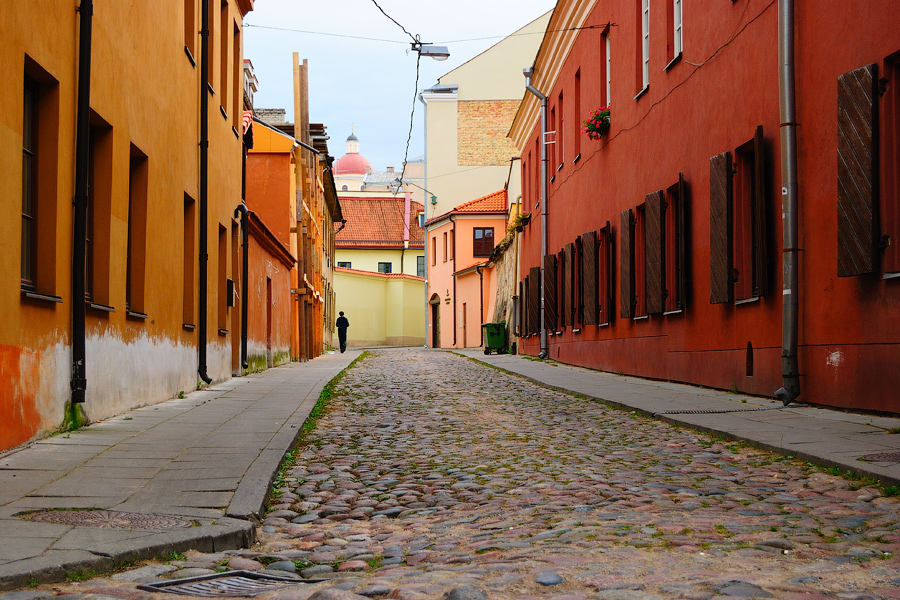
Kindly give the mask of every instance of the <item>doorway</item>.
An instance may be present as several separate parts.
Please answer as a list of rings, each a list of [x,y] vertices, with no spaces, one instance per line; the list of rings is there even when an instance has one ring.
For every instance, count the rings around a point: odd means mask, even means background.
[[[435,294],[430,298],[429,302],[431,310],[431,348],[440,348],[440,300],[439,295]]]

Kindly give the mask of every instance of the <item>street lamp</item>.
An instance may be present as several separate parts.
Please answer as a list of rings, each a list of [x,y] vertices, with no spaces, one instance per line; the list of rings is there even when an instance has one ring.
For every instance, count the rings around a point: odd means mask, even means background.
[[[450,55],[448,47],[431,44],[427,43],[423,43],[417,40],[411,44],[413,51],[418,52],[420,56],[426,56],[438,61],[444,61],[448,59]]]
[[[424,187],[417,185],[406,179],[401,179],[398,177],[391,182],[390,187],[391,192],[396,195],[401,191],[403,185],[410,185],[424,191],[432,197],[430,201],[433,207],[437,204],[437,199],[435,195]]]

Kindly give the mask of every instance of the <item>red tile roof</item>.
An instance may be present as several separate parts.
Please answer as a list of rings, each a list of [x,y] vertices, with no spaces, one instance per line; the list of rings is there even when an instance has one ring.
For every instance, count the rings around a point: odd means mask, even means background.
[[[354,197],[340,196],[340,203],[343,216],[347,224],[336,236],[336,247],[344,249],[399,249],[403,247],[404,235],[404,197],[400,194],[396,197]],[[424,230],[418,226],[418,213],[424,210],[423,204],[412,201],[410,208],[409,248],[424,249]]]
[[[507,201],[507,191],[504,189],[460,205],[453,209],[453,212],[480,212],[506,212],[508,208]]]

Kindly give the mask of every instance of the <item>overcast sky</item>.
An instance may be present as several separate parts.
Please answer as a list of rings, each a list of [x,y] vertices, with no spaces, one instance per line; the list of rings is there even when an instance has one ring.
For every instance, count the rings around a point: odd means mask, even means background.
[[[254,11],[247,15],[244,32],[245,58],[251,59],[260,85],[254,100],[255,108],[286,108],[289,120],[293,120],[292,53],[298,51],[300,60],[309,59],[310,121],[324,123],[330,136],[329,153],[339,159],[345,152],[345,142],[353,127],[360,140],[360,153],[371,161],[374,169],[382,172],[388,165],[400,168],[404,156],[415,92],[432,87],[439,77],[472,58],[554,7],[555,0],[376,0],[379,6],[411,34],[420,36],[421,41],[449,46],[451,58],[444,62],[421,59],[419,84],[415,85],[416,53],[408,52],[411,40],[399,26],[384,16],[372,0],[255,0]],[[415,122],[409,152],[410,159],[423,155],[423,105],[416,99]],[[528,66],[534,57],[528,57],[521,68]]]

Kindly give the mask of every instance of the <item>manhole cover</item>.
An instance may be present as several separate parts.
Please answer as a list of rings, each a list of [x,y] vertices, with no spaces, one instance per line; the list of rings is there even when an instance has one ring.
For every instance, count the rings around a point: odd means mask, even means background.
[[[140,590],[173,593],[201,597],[250,597],[278,589],[295,586],[307,582],[303,580],[283,578],[247,571],[233,571],[172,581],[165,581],[137,586]]]
[[[153,530],[182,528],[192,526],[191,522],[179,518],[161,515],[145,514],[104,510],[54,510],[34,512],[20,515],[21,518],[35,522],[60,524],[76,526],[112,529],[149,529]]]
[[[872,462],[889,462],[900,463],[900,452],[892,452],[888,453],[884,453],[866,455],[859,458],[862,460]]]

